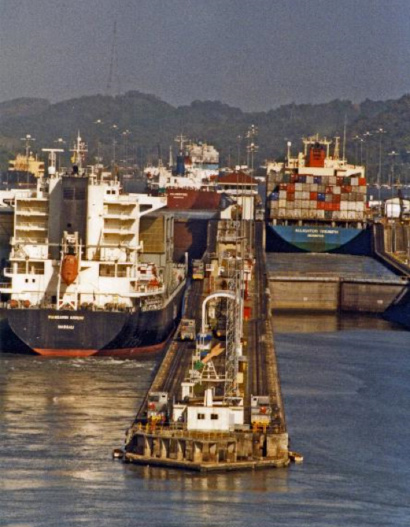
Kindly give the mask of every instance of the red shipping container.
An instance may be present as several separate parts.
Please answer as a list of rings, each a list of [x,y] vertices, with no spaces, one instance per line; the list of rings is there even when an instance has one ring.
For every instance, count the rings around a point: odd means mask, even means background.
[[[291,174],[290,179],[291,177],[291,181],[293,184],[296,180],[296,174]]]
[[[332,192],[332,187],[330,186],[326,186],[325,191],[326,194],[331,194]]]
[[[287,189],[288,193],[295,192],[295,185],[294,183],[290,183],[287,185]]]
[[[336,194],[332,196],[332,202],[335,203],[340,203],[341,199],[341,195],[340,194]]]
[[[332,210],[332,206],[333,204],[328,202],[324,202],[324,210],[326,211],[330,211]]]
[[[342,192],[349,193],[353,192],[352,191],[352,186],[350,185],[344,185],[342,188]]]
[[[310,192],[310,200],[312,200],[316,201],[318,196],[316,195],[319,193],[315,192]]]
[[[343,176],[337,176],[337,184],[338,186],[342,186],[343,184],[343,178],[344,180]]]
[[[243,311],[243,315],[245,320],[249,320],[251,317],[252,310],[250,306],[244,306]]]
[[[287,192],[287,201],[293,202],[294,200],[295,202],[295,194],[293,193]]]
[[[359,178],[359,186],[366,186],[366,178]]]
[[[285,183],[281,183],[280,186],[280,190],[286,190],[287,188],[287,184]]]
[[[317,204],[317,209],[320,210],[325,210],[325,205],[327,205],[327,203],[322,201],[318,201]]]

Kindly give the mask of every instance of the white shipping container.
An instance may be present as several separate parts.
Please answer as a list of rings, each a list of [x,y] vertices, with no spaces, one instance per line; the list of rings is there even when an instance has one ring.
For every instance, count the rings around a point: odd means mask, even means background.
[[[343,211],[347,211],[348,209],[349,202],[347,201],[341,201],[340,204],[340,210]]]
[[[365,203],[363,202],[357,202],[357,206],[356,210],[360,212],[363,212],[365,209]]]
[[[337,184],[337,180],[335,176],[331,176],[329,179],[329,185],[335,185]]]
[[[309,209],[314,210],[318,209],[317,208],[317,202],[314,200],[310,200],[309,203]]]
[[[348,214],[348,219],[351,220],[356,220],[356,212],[354,211],[348,211],[347,216]]]
[[[287,195],[287,191],[285,190],[280,190],[279,193],[279,199],[286,199]]]
[[[299,183],[295,183],[295,191],[302,191],[303,189],[303,184],[298,182]]]
[[[285,208],[286,206],[286,199],[279,199],[279,207],[281,208]]]
[[[318,184],[314,183],[310,186],[310,191],[313,192],[317,192],[318,190]]]
[[[295,199],[296,201],[299,200],[303,199],[303,192],[301,191],[296,191],[295,194]]]
[[[309,200],[310,196],[310,192],[308,191],[303,191],[302,194],[302,199],[305,200]]]
[[[367,187],[365,186],[359,186],[359,192],[363,193],[361,194],[366,194],[367,192]]]
[[[321,219],[324,219],[325,215],[325,211],[323,210],[317,210],[316,213],[317,213],[317,217]]]
[[[333,189],[333,194],[334,194],[337,195],[335,194],[340,195],[341,193],[341,187],[337,186],[336,185]]]
[[[352,186],[358,186],[359,182],[357,177],[352,177],[350,180],[351,187]]]
[[[309,184],[313,184],[314,178],[313,180],[313,176],[306,176],[306,183]]]
[[[348,212],[346,211],[339,211],[339,216],[340,220],[347,220],[348,218]]]
[[[287,217],[287,213],[286,209],[282,208],[281,207],[278,211],[278,217],[280,218]]]

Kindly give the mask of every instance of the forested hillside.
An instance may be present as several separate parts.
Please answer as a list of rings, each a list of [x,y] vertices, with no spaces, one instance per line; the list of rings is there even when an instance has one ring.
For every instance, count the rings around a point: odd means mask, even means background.
[[[256,125],[259,134],[253,139],[258,146],[255,156],[255,165],[263,163],[266,159],[283,157],[286,150],[286,142],[291,141],[294,152],[300,148],[302,136],[318,133],[329,137],[340,136],[342,143],[346,123],[346,152],[351,162],[367,163],[370,177],[376,178],[381,146],[383,173],[388,173],[394,157],[396,174],[405,173],[410,156],[410,94],[397,100],[375,101],[367,100],[360,104],[337,100],[322,104],[291,104],[265,112],[245,112],[218,101],[194,101],[188,106],[175,107],[152,95],[132,91],[116,97],[98,95],[83,97],[52,104],[43,99],[18,99],[0,104],[0,145],[1,169],[6,168],[8,158],[24,148],[21,138],[29,134],[36,139],[32,144],[33,151],[40,152],[41,148],[55,146],[59,138],[65,141],[64,148],[68,151],[79,131],[88,145],[90,162],[97,153],[103,157],[106,165],[113,162],[141,166],[148,162],[155,162],[160,154],[165,161],[170,145],[176,150],[175,137],[182,132],[187,138],[211,142],[220,150],[223,164],[247,163],[247,131],[251,125]],[[393,151],[400,155],[388,156]],[[376,133],[382,128],[386,133]]]

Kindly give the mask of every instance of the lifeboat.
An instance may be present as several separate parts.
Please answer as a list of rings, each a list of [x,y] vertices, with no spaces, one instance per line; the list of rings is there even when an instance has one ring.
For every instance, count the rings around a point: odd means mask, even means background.
[[[74,255],[65,255],[63,259],[61,270],[61,277],[66,284],[66,285],[70,285],[74,282],[78,275],[78,258]]]

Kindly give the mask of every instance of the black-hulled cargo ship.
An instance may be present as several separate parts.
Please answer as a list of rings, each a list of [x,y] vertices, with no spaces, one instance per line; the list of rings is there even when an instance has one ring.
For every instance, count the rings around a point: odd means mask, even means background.
[[[119,181],[107,180],[91,170],[82,170],[81,165],[83,143],[78,137],[76,151],[78,164],[70,174],[56,174],[53,165],[48,179],[40,178],[36,189],[30,196],[15,198],[13,236],[11,240],[10,265],[3,273],[11,281],[1,284],[2,303],[0,327],[0,350],[8,352],[33,351],[41,355],[62,356],[115,355],[132,356],[160,350],[170,336],[180,314],[186,279],[186,264],[173,264],[172,257],[173,215],[169,213],[156,212],[166,206],[166,199],[139,194],[123,194]]]

